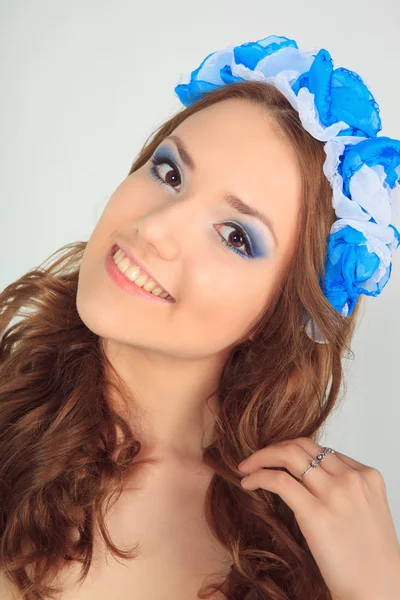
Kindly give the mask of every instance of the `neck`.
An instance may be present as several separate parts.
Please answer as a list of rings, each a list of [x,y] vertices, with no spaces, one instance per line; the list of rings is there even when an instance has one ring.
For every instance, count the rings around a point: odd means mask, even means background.
[[[143,453],[159,454],[165,457],[180,457],[191,458],[196,461],[201,460],[202,450],[212,441],[214,420],[218,414],[219,401],[218,390],[220,378],[228,356],[227,350],[223,354],[193,359],[175,357],[144,349],[121,344],[112,340],[103,340],[103,348],[108,358],[128,389],[132,399],[129,405],[128,421],[142,443]],[[112,400],[118,404],[117,398],[112,394]]]

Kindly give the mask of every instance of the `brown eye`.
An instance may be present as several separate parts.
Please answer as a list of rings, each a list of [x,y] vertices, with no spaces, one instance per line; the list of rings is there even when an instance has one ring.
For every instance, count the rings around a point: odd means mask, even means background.
[[[252,257],[253,254],[249,240],[246,234],[241,227],[233,223],[226,223],[221,225],[215,226],[218,232],[222,243],[227,247],[238,254],[245,257]],[[233,231],[223,234],[225,228],[231,229]]]
[[[244,243],[244,239],[242,235],[236,231],[233,232],[228,235],[228,240],[233,246],[237,246],[240,248]]]
[[[167,163],[163,163],[157,167],[157,172],[162,180],[173,187],[177,184],[179,185],[180,179],[179,173]]]
[[[161,185],[165,185],[174,189],[181,184],[181,178],[180,173],[176,165],[169,159],[161,157],[154,156],[150,159],[153,165],[151,168],[151,172],[153,176]]]

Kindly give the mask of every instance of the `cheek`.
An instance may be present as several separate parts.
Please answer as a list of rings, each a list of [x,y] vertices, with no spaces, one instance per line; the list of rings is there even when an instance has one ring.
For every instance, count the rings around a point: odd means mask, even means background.
[[[208,264],[196,264],[196,268],[191,268],[191,275],[187,279],[189,292],[184,294],[185,312],[196,323],[196,327],[204,328],[214,336],[220,337],[225,332],[229,332],[229,337],[240,336],[250,323],[258,316],[265,306],[269,293],[267,280],[262,281],[259,276],[254,273],[244,281],[241,271],[236,265],[227,265],[226,261],[217,262],[215,259]]]

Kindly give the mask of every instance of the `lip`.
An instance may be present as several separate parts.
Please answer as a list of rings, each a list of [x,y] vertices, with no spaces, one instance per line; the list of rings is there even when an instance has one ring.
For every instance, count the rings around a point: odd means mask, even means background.
[[[131,249],[122,242],[116,240],[115,245],[117,246],[124,252],[131,262],[135,264],[141,268],[141,270],[154,280],[158,285],[160,287],[172,297],[173,296],[169,292],[156,277],[154,277],[150,269],[139,259],[133,254]]]
[[[113,257],[118,248],[119,244],[113,245],[108,254],[105,263],[105,270],[110,278],[117,286],[133,296],[138,296],[151,301],[161,303],[174,303],[176,299],[170,300],[156,296],[133,283],[118,269],[114,261]]]

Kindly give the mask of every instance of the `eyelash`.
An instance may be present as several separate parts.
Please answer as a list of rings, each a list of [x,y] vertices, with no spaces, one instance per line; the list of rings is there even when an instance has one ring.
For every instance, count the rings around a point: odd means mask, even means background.
[[[167,164],[179,174],[180,180],[181,178],[180,171],[175,163],[168,156],[153,155],[150,160],[153,166],[151,168],[151,172],[153,176],[161,186],[164,186],[169,189],[173,186],[166,183],[159,175],[156,167],[162,164]],[[250,242],[246,233],[241,227],[234,223],[229,222],[224,224],[237,230],[242,237],[247,250],[247,254],[237,249],[218,233],[221,242],[228,248],[244,258],[252,258],[253,255]]]

